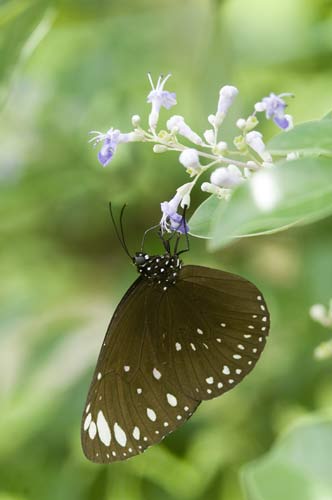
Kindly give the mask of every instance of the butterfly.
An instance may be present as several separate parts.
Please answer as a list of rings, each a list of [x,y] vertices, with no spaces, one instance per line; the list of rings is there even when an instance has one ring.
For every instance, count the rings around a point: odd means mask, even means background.
[[[169,239],[160,234],[165,252],[159,255],[150,255],[142,250],[131,256],[124,242],[122,222],[123,209],[120,216],[121,226],[121,236],[117,228],[111,211],[113,223],[121,244],[136,266],[139,276],[127,291],[114,312],[103,342],[88,394],[82,418],[81,431],[82,448],[87,458],[95,463],[110,463],[127,459],[140,454],[185,423],[193,414],[201,402],[220,396],[237,385],[254,367],[264,348],[270,325],[269,313],[263,295],[252,283],[241,277],[224,271],[196,265],[183,265],[180,255],[189,249],[188,234],[186,250],[178,251],[180,236],[175,230]],[[171,248],[172,238],[176,234],[175,245]]]

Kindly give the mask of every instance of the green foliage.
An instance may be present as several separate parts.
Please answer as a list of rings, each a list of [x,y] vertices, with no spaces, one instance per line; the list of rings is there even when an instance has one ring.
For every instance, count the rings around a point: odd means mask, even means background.
[[[228,243],[234,238],[267,234],[285,229],[297,223],[305,224],[332,214],[332,162],[328,159],[314,157],[289,161],[280,162],[275,168],[259,172],[253,175],[250,180],[238,187],[229,202],[219,201],[215,197],[211,197],[198,208],[190,221],[190,228],[194,235],[211,238],[210,246],[214,249],[218,248]]]
[[[244,467],[242,475],[244,490],[248,500],[280,500],[280,498],[289,498],[293,500],[332,500],[332,479],[331,475],[332,465],[331,449],[332,445],[332,421],[316,418],[309,421],[304,421],[291,430],[273,447],[272,451],[257,461]]]
[[[308,155],[318,154],[332,156],[332,123],[331,119],[324,119],[319,121],[313,121],[300,124],[295,127],[291,130],[277,135],[269,142],[268,146],[271,153],[277,155],[290,153],[294,151]]]

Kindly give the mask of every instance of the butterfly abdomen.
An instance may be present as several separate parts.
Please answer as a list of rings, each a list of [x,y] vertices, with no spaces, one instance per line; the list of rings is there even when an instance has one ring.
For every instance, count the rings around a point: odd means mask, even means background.
[[[134,258],[138,272],[147,280],[153,283],[161,286],[163,290],[167,290],[168,287],[176,284],[180,270],[182,266],[182,262],[177,255],[171,255],[167,253],[163,255],[157,255],[151,256],[147,254],[137,253]]]

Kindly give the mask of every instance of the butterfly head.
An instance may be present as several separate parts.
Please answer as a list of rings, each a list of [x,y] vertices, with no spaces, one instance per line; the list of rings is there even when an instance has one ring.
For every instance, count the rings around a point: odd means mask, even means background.
[[[175,284],[180,270],[182,266],[182,262],[177,255],[171,255],[170,253],[166,253],[163,255],[155,255],[151,256],[148,254],[141,252],[137,252],[133,258],[133,261],[136,266],[139,273],[146,279],[151,282],[161,286],[165,290],[170,286]]]

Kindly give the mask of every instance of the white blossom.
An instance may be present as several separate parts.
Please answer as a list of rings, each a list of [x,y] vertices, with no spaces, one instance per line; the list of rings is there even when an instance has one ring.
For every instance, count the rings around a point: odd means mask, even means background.
[[[219,98],[216,116],[215,119],[215,125],[220,126],[228,110],[233,103],[235,98],[239,92],[237,88],[233,86],[227,85],[221,88],[219,94]]]
[[[183,150],[179,156],[179,160],[181,164],[185,167],[190,174],[194,174],[199,172],[200,170],[201,172],[201,165],[199,159],[199,155],[197,150],[192,148],[191,148]]]
[[[173,115],[167,122],[167,128],[172,132],[178,133],[189,140],[195,144],[200,145],[204,144],[201,137],[192,130],[185,122],[184,118],[179,115]]]
[[[220,167],[215,170],[211,175],[210,179],[211,183],[220,187],[228,188],[232,188],[242,183],[244,179],[243,180],[242,174],[240,170],[237,166],[231,164],[227,167]]]
[[[271,154],[267,151],[266,152],[266,147],[263,141],[261,132],[256,131],[252,131],[248,133],[247,133],[245,137],[246,142],[263,160],[268,162],[272,162],[272,158]]]

